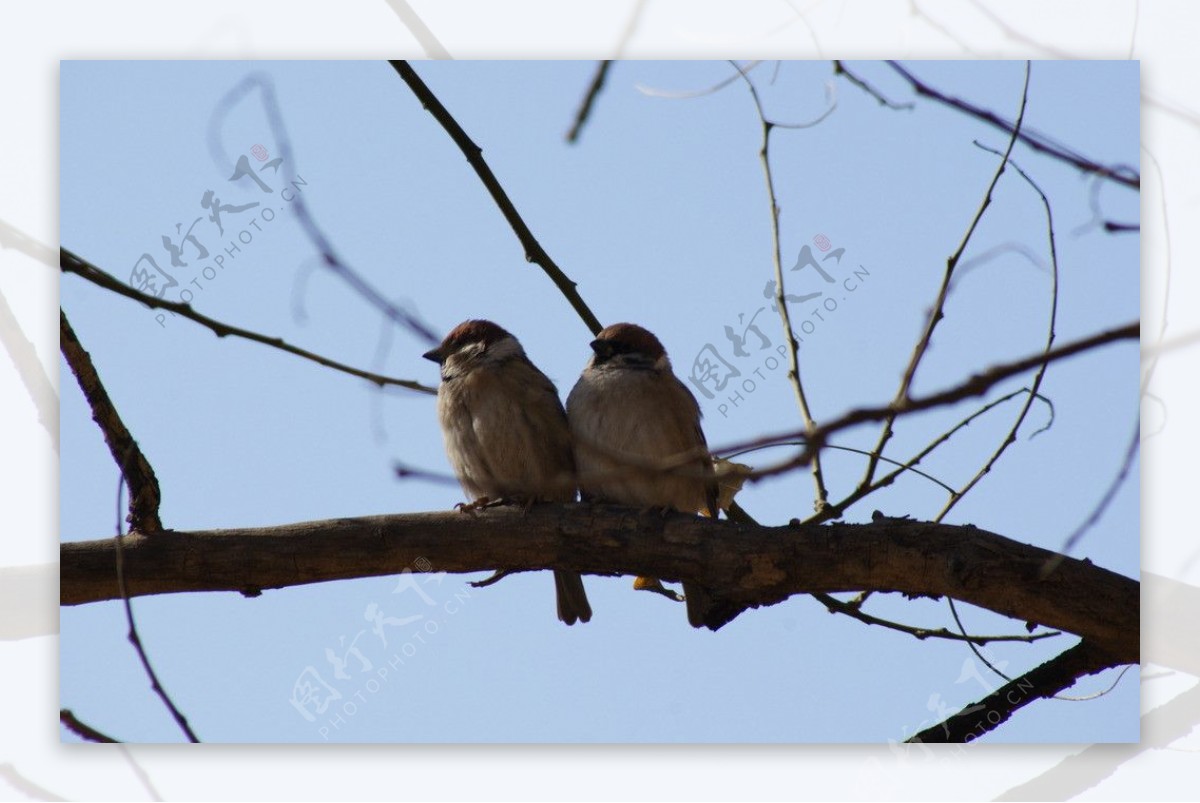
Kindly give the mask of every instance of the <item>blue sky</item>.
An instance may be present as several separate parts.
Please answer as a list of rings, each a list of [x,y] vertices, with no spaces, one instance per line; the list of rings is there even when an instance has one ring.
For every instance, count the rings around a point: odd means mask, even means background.
[[[569,630],[554,619],[551,578],[538,573],[475,591],[459,576],[437,576],[417,593],[386,577],[273,591],[251,601],[232,594],[169,595],[135,601],[140,628],[161,676],[203,740],[223,742],[883,742],[902,739],[978,698],[994,679],[963,646],[919,641],[833,616],[807,597],[746,614],[716,634],[688,629],[681,606],[630,589],[630,578],[587,578],[595,619]],[[466,317],[491,317],[513,331],[565,396],[587,357],[588,330],[520,246],[456,148],[384,62],[63,62],[61,85],[61,243],[122,278],[149,252],[169,271],[160,238],[200,216],[206,190],[247,211],[226,213],[224,235],[205,219],[193,230],[213,257],[244,230],[251,234],[208,279],[198,257],[174,276],[202,312],[386,374],[436,383],[421,341],[393,329],[336,278],[321,271],[285,200],[229,175],[209,154],[207,136],[221,97],[252,71],[269,76],[278,93],[305,202],[343,257],[385,293],[443,332]],[[657,95],[714,86],[733,72],[726,62],[619,62],[578,145],[562,141],[593,68],[592,62],[417,63],[417,70],[477,143],[530,226],[603,322],[638,321],[661,336],[682,378],[709,344],[754,383],[739,399],[701,397],[709,443],[716,447],[799,425],[785,372],[768,367],[781,330],[762,290],[772,276],[769,218],[757,154],[759,126],[743,84],[687,100]],[[61,303],[160,477],[166,526],[183,529],[268,525],[331,517],[446,509],[462,499],[456,486],[394,479],[394,461],[447,472],[431,398],[372,386],[253,344],[222,340],[187,321],[168,319],[65,276]],[[811,302],[793,305],[806,387],[817,419],[890,399],[941,275],[995,168],[996,157],[972,145],[1005,146],[998,131],[930,103],[892,112],[833,75],[828,62],[763,64],[752,73],[769,115],[782,122],[810,121],[837,104],[821,125],[772,136],[785,268],[820,234],[844,251],[835,295],[808,270],[788,274],[790,293],[823,291],[837,307],[815,318]],[[1121,345],[1052,367],[1043,390],[1055,402],[1055,427],[1027,441],[1046,416],[1036,405],[1010,452],[949,517],[1053,550],[1087,515],[1118,468],[1137,413],[1138,354]],[[1009,172],[981,226],[914,390],[925,393],[1043,345],[1049,304],[1044,221],[1038,196]],[[1071,168],[1018,146],[1013,154],[1052,201],[1060,263],[1059,343],[1138,316],[1138,239],[1089,229],[1091,183]],[[176,741],[179,734],[151,693],[127,643],[119,605],[107,603],[62,610],[61,702],[88,721],[131,741]],[[1025,124],[1101,162],[1138,164],[1138,65],[1129,62],[1034,63]],[[62,384],[61,531],[69,541],[111,534],[117,474],[73,380]],[[1003,742],[1136,740],[1139,686],[1131,673],[1101,700],[1046,702],[1024,710],[990,739]],[[911,69],[946,92],[1011,117],[1020,99],[1023,62],[913,63]],[[1074,553],[1129,576],[1138,575],[1138,492],[1129,482]],[[922,467],[952,485],[969,480],[1012,422],[1012,405],[973,426]],[[811,511],[812,484],[807,471],[754,485],[739,499],[761,522],[782,522]],[[931,519],[943,506],[945,491],[914,476],[852,508],[848,520],[867,521],[873,509]],[[225,117],[218,135],[233,158],[259,145],[279,155],[260,105],[247,98]],[[968,404],[901,422],[888,453],[902,459],[976,408]],[[317,675],[355,709],[310,720],[288,701],[298,679]],[[1067,647],[1067,636],[1038,645],[995,646],[986,654],[1009,673],[1024,671]],[[950,625],[946,604],[883,599],[872,612],[927,626]],[[861,456],[830,452],[825,469],[835,498],[859,479]],[[772,346],[738,359],[723,332],[753,319]],[[1107,218],[1137,220],[1137,194],[1104,186],[1097,196]],[[851,65],[894,98],[910,99],[885,65]],[[968,629],[1013,633],[1021,624],[965,607]],[[876,429],[843,433],[835,443],[869,449]],[[1093,694],[1117,679],[1105,672],[1069,692]],[[415,621],[374,633],[368,614]],[[279,191],[284,174],[267,171],[262,179]],[[339,679],[326,650],[347,661]]]

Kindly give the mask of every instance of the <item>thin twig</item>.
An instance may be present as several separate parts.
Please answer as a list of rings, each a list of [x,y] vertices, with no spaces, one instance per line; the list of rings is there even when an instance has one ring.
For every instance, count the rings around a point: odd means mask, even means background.
[[[144,533],[158,533],[163,529],[159,513],[161,493],[153,468],[130,433],[103,385],[88,353],[81,345],[64,312],[60,309],[60,348],[92,411],[93,418],[101,429],[104,439],[124,481],[130,489],[129,521],[132,529]]]
[[[747,75],[764,62],[755,60],[741,67],[741,75],[735,74],[722,79],[713,84],[699,89],[681,90],[671,90],[655,88],[640,83],[635,85],[636,90],[649,97],[673,100],[688,100],[713,95],[741,80],[743,75]]]
[[[991,671],[1006,681],[1011,682],[1014,680],[996,666],[985,656],[982,653],[975,644],[968,642],[968,646],[974,655]],[[953,598],[947,597],[948,606],[959,632],[965,634],[965,628]]]
[[[957,634],[943,628],[935,629],[920,628],[874,616],[861,611],[861,606],[870,592],[863,592],[854,601],[844,602],[826,593],[813,593],[809,595],[825,606],[830,613],[837,613],[849,616],[868,625],[876,625],[911,635],[921,641],[930,638],[952,640],[976,640],[980,643],[987,643],[991,641],[1018,641],[1029,642],[1060,635],[1059,630],[1028,635],[970,636]],[[731,521],[757,525],[757,521],[734,501],[726,512]]]
[[[398,461],[393,461],[393,469],[395,476],[399,479],[407,479],[412,478],[436,483],[458,485],[460,480],[451,475],[411,466]]]
[[[1135,416],[1133,430],[1119,469],[1097,504],[1081,524],[1067,538],[1060,549],[1063,554],[1069,554],[1086,532],[1097,523],[1127,478],[1140,445],[1140,417]],[[1057,558],[1046,570],[1047,575],[1057,564]]]
[[[919,364],[926,354],[936,328],[944,315],[944,308],[955,269],[983,216],[991,204],[992,194],[1007,165],[1007,160],[1017,140],[1023,120],[1028,94],[1030,66],[1026,61],[1025,74],[1016,123],[1010,136],[1007,148],[989,183],[979,206],[956,250],[947,260],[942,282],[922,335],[913,351],[896,395],[897,401],[907,398]],[[893,432],[894,417],[886,418],[873,453],[881,455]],[[878,460],[872,457],[868,464],[859,485],[869,485],[873,479]]]
[[[1032,131],[1018,132],[1018,139],[1035,150],[1071,164],[1077,168],[1134,189],[1140,188],[1140,175],[1133,168],[1126,166],[1106,166],[1088,159],[1064,146],[1050,141],[1047,137]],[[1013,133],[1019,126],[1002,118],[990,111],[976,106],[968,102],[945,94],[925,83],[895,61],[887,61],[889,65],[912,86],[918,95],[924,96],[977,118],[1007,133]]]
[[[850,82],[864,91],[872,97],[881,105],[894,110],[910,110],[916,107],[914,102],[899,103],[889,99],[862,78],[845,67],[845,62],[833,59],[834,75],[844,75]]]
[[[331,241],[318,226],[302,194],[297,194],[290,203],[303,230],[320,255],[324,266],[350,286],[357,294],[394,322],[430,344],[439,343],[440,337],[413,312],[400,307],[389,300],[337,254]],[[228,112],[246,95],[255,89],[259,89],[263,109],[280,154],[283,172],[289,181],[297,179],[291,143],[275,93],[273,82],[265,73],[254,73],[246,77],[222,98],[213,114],[208,134],[209,147],[214,159],[227,168],[231,167],[220,137],[220,126]]]
[[[884,456],[881,460],[898,468],[897,474],[909,471],[935,484],[949,492],[954,490],[951,486],[926,472],[916,469],[913,465],[905,464]],[[713,455],[722,459],[731,460],[742,455],[770,448],[776,448],[784,446],[804,446],[803,440],[788,440],[745,449],[726,455]],[[871,453],[864,449],[834,444],[826,443],[824,449],[842,451],[867,456]],[[801,523],[815,523],[810,520],[806,520]],[[1009,395],[1010,397],[1021,391]]]
[[[777,475],[808,464],[814,449],[823,445],[831,434],[859,424],[885,420],[890,416],[897,417],[950,404],[982,394],[1001,381],[1039,366],[1044,362],[1053,362],[1095,349],[1100,346],[1125,340],[1137,340],[1140,336],[1140,323],[1135,321],[1060,346],[1049,352],[1042,352],[990,368],[951,388],[923,397],[896,400],[884,406],[857,408],[819,426],[811,432],[793,431],[772,434],[713,451],[723,453],[781,440],[805,438],[806,444],[804,450],[796,456],[771,467],[754,471],[748,476],[755,479]]]
[[[380,387],[395,386],[422,393],[436,395],[436,389],[410,380],[402,380],[355,368],[292,345],[277,337],[271,337],[220,322],[196,311],[188,304],[168,301],[141,292],[121,282],[113,276],[76,255],[66,248],[61,248],[61,270],[78,275],[96,285],[154,308],[166,310],[206,327],[219,337],[231,336],[248,340],[280,350],[343,373],[365,379]]]
[[[1121,668],[1116,677],[1110,685],[1103,690],[1090,694],[1075,696],[1059,694],[1054,694],[1053,699],[1071,702],[1086,702],[1106,696],[1113,691],[1123,678],[1129,669],[1133,668],[1134,664],[1127,664]]]
[[[884,619],[866,613],[861,610],[860,605],[853,602],[843,602],[828,594],[816,593],[811,595],[824,605],[832,613],[841,613],[869,625],[878,625],[893,630],[909,634],[919,640],[923,640],[931,638],[965,642],[975,645],[984,645],[990,642],[1032,642],[1061,635],[1061,631],[1049,631],[1031,634],[978,635],[954,632],[944,628],[931,629],[907,625]]]
[[[394,60],[389,62],[424,107],[444,129],[463,153],[508,222],[524,249],[526,260],[537,264],[555,284],[593,334],[597,334],[603,327],[579,294],[573,281],[566,276],[536,239],[520,215],[482,156],[482,149],[474,143],[458,123],[406,61]]]
[[[581,106],[577,111],[575,119],[566,137],[567,143],[574,144],[577,140],[583,127],[587,122],[596,99],[604,85],[607,75],[612,63],[610,60],[602,60],[597,63],[597,68],[590,83]]]
[[[1021,407],[1010,429],[993,453],[975,475],[960,489],[952,494],[933,521],[942,521],[952,508],[988,474],[1010,445],[1016,441],[1016,434],[1023,423],[1042,384],[1048,365],[1043,363],[1036,372],[1030,386],[1030,394]],[[1045,344],[1046,353],[1050,351],[1055,341],[1059,291],[1059,274],[1053,216],[1047,196],[1023,169],[1005,155],[1008,162],[1026,182],[1040,197],[1046,216],[1048,246],[1050,259],[1051,281],[1050,306]],[[997,155],[1000,153],[977,142],[980,148]]]
[[[904,463],[882,456],[878,457],[881,461],[898,466],[897,470],[875,479],[869,486],[857,486],[843,499],[829,506],[823,514],[817,514],[801,523],[807,524],[820,523],[828,520],[838,518],[852,505],[879,489],[890,486],[902,472],[911,471],[921,476],[930,477],[914,467],[959,431],[967,427],[976,419],[1002,404],[1023,393],[1029,394],[1029,388],[1020,388],[984,405],[925,446],[921,451]],[[1054,404],[1044,396],[1036,396],[1050,408],[1050,420],[1037,433],[1049,428],[1054,420]],[[947,485],[938,481],[950,494],[955,490]],[[871,455],[870,451],[860,450],[863,455]],[[845,448],[830,446],[826,448]]]
[[[69,730],[84,740],[99,743],[119,743],[119,741],[82,722],[68,709],[60,709],[60,722]]]
[[[484,588],[490,586],[511,575],[518,573],[513,570],[496,570],[489,577],[479,581],[474,581],[467,583],[474,588]]]
[[[759,156],[767,189],[772,237],[772,257],[776,283],[775,300],[789,350],[789,376],[803,420],[806,433],[811,431],[816,427],[805,393],[800,373],[798,354],[799,346],[792,328],[785,292],[785,282],[782,265],[779,220],[780,211],[778,206],[769,154],[770,136],[774,126],[766,117],[756,88],[748,76],[736,62],[731,63],[746,83],[760,123],[762,132]],[[813,482],[815,487],[814,509],[819,513],[828,505],[828,492],[824,482],[819,446],[813,451],[811,461]]]
[[[114,540],[115,546],[115,566],[118,588],[122,600],[128,627],[127,638],[134,648],[146,673],[150,680],[152,689],[163,702],[190,743],[198,743],[199,741],[185,717],[175,704],[160,682],[152,666],[136,627],[131,601],[125,581],[123,547],[124,536],[120,514],[121,506],[120,500],[121,490],[125,484],[124,480],[118,485],[116,533]]]

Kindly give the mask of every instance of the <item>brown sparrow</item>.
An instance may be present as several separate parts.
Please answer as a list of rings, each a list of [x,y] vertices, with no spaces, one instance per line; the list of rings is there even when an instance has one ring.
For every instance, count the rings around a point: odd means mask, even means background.
[[[676,378],[662,344],[650,331],[631,323],[618,323],[603,329],[590,344],[593,355],[569,395],[566,406],[583,499],[674,510],[685,513],[704,512],[715,519],[717,515],[717,485],[700,421],[701,409],[689,389]],[[706,591],[692,583],[684,583],[690,624],[697,627],[709,623],[708,613],[711,602]],[[681,461],[677,473],[649,468],[647,464],[674,459]],[[637,577],[634,587],[661,590],[658,580]]]
[[[474,503],[505,500],[530,504],[540,501],[574,501],[577,492],[570,435],[564,410],[553,383],[529,361],[517,339],[497,324],[484,320],[467,320],[450,332],[439,346],[422,355],[442,366],[437,408],[448,458],[467,497]],[[558,616],[567,625],[590,620],[592,613],[579,573],[554,570]]]

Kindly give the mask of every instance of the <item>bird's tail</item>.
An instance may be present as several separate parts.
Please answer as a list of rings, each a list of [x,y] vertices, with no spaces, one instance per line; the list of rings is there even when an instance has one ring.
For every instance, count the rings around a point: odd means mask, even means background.
[[[592,611],[587,598],[581,575],[575,572],[555,570],[554,575],[556,591],[558,619],[568,625],[573,625],[576,621],[589,622],[592,616]]]

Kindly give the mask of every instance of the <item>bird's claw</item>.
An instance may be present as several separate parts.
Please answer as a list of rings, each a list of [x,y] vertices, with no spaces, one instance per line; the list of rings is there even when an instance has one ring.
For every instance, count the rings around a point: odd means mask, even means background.
[[[636,577],[633,586],[635,590],[647,591],[661,595],[676,602],[685,602],[686,600],[684,596],[665,587],[660,580],[656,578]]]

